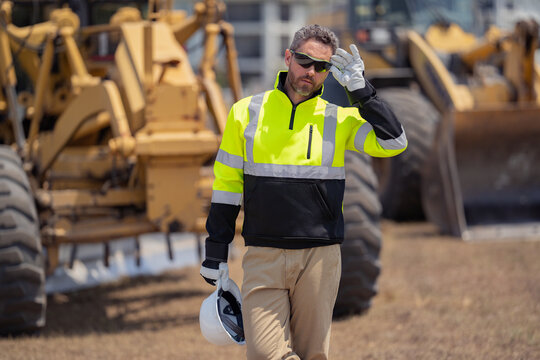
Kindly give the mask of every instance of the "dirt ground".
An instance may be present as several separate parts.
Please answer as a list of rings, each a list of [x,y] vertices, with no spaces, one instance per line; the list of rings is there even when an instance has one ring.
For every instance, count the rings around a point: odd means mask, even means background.
[[[356,316],[334,322],[332,332],[331,359],[540,359],[540,241],[517,241],[466,243],[438,235],[430,224],[397,224],[386,222],[383,226],[384,244],[381,258],[383,269],[379,284],[379,292],[370,311],[365,316]],[[47,326],[39,337],[24,337],[0,339],[0,359],[212,359],[245,359],[245,349],[239,346],[217,347],[207,343],[199,332],[198,313],[201,302],[213,289],[200,278],[197,267],[167,273],[161,276],[124,280],[118,283],[69,294],[57,294],[48,298]],[[240,284],[241,274],[239,257],[231,261],[231,276]]]

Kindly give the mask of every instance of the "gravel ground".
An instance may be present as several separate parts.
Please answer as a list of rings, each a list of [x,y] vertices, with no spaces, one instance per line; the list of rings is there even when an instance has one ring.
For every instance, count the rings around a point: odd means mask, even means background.
[[[381,258],[383,269],[379,284],[379,292],[370,311],[365,315],[335,321],[332,328],[331,359],[540,359],[540,241],[517,241],[466,243],[447,237],[438,236],[433,226],[424,223],[400,224],[385,222],[383,226],[384,244]],[[197,267],[167,272],[161,276],[126,279],[116,283],[74,293],[51,295],[48,300],[47,325],[40,336],[0,339],[0,359],[196,359],[245,359],[245,349],[239,346],[217,347],[207,343],[200,333],[198,323],[198,312],[201,302],[213,290],[200,278]],[[231,275],[239,284],[241,277],[240,258],[236,257],[230,264]],[[244,250],[240,241],[234,241],[240,253]]]

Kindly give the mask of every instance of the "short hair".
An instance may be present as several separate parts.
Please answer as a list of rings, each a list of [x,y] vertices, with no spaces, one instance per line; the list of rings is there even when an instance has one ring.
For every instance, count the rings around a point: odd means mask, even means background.
[[[292,42],[290,46],[290,50],[295,50],[299,48],[304,42],[310,39],[314,39],[326,45],[331,46],[333,55],[336,51],[339,45],[339,41],[335,33],[326,27],[316,24],[311,25],[307,25],[298,30],[294,35]]]

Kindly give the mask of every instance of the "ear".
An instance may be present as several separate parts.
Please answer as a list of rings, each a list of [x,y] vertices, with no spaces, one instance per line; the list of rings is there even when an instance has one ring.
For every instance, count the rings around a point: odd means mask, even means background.
[[[284,58],[286,66],[289,67],[290,65],[292,55],[289,49],[286,49],[285,54],[285,58]]]

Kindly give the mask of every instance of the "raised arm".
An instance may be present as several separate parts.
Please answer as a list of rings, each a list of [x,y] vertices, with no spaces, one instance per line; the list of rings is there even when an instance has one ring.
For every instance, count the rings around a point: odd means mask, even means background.
[[[376,95],[376,90],[364,77],[364,64],[355,45],[350,45],[351,55],[341,48],[337,49],[336,54],[332,56],[331,61],[333,65],[331,71],[336,80],[345,88],[351,104],[357,107],[361,116],[367,123],[362,122],[354,127],[354,147],[359,151],[365,152],[373,156],[394,156],[405,150],[407,143],[406,135],[402,126],[389,106]],[[375,136],[369,136],[372,132]]]

